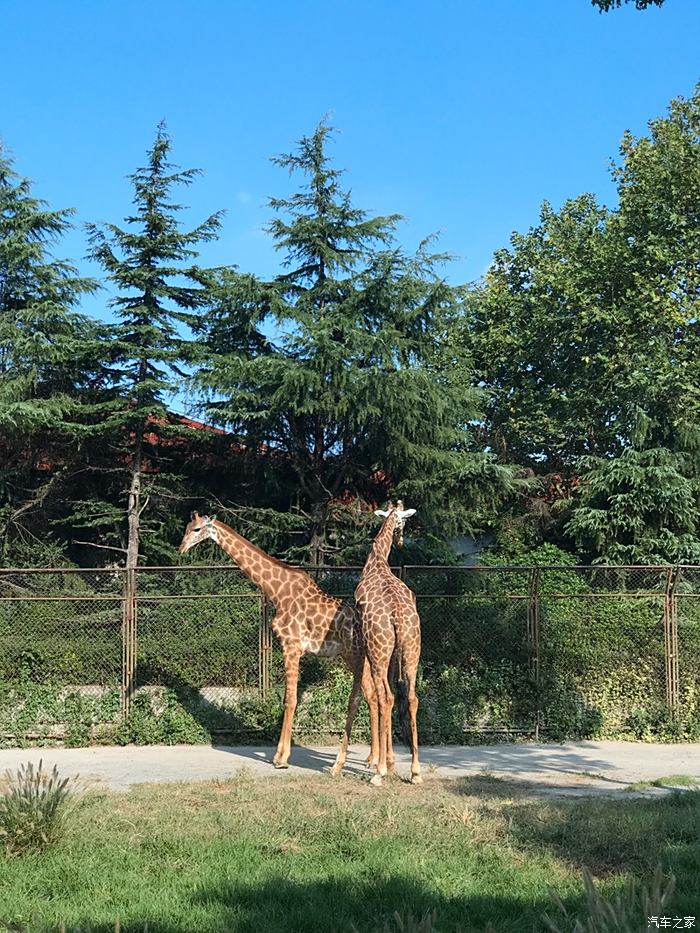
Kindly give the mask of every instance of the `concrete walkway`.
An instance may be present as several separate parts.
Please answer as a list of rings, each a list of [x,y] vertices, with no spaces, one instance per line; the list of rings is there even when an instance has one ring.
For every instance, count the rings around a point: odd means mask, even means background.
[[[443,746],[420,749],[425,780],[459,778],[487,773],[510,781],[527,782],[539,793],[558,794],[618,793],[633,784],[681,775],[700,780],[700,744],[657,745],[626,742],[587,741],[563,744],[529,744],[468,747]],[[283,779],[288,775],[320,774],[334,762],[336,747],[293,747],[289,770],[277,772],[271,764],[273,747],[167,746],[8,749],[0,751],[0,774],[29,761],[36,763],[42,758],[44,770],[49,770],[56,764],[62,776],[78,775],[88,785],[124,790],[137,783],[187,781],[230,778],[243,768],[256,776]],[[367,777],[363,763],[368,751],[365,746],[352,746],[346,772]],[[408,776],[410,756],[405,748],[396,748],[399,775]],[[654,787],[644,792],[663,795],[664,788]]]

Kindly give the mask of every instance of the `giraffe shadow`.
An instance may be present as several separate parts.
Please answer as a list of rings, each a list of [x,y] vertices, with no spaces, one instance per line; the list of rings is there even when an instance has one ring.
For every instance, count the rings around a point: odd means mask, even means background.
[[[139,669],[139,686],[156,685],[172,692],[178,704],[201,728],[213,744],[223,744],[226,740],[244,744],[275,743],[282,722],[283,708],[280,698],[272,694],[266,702],[254,694],[243,693],[240,701],[235,707],[219,704],[207,698],[199,687],[178,674],[159,665],[140,664]]]
[[[246,756],[246,747],[250,747],[250,757],[259,760],[268,756],[271,762],[281,729],[284,711],[283,702],[283,687],[273,688],[265,698],[254,692],[244,693],[234,706],[222,705],[209,699],[196,684],[164,665],[142,662],[139,666],[138,687],[155,686],[171,691],[179,705],[197,724],[213,746],[226,750],[234,747],[237,754]],[[294,741],[290,762],[293,766],[318,773],[330,770],[335,760],[338,737],[333,731],[326,731],[328,749],[318,749]],[[303,704],[305,694],[324,684],[328,680],[330,665],[339,665],[340,661],[320,658],[309,655],[302,659],[298,692],[299,707]],[[410,741],[405,694],[399,685],[396,690],[396,699],[394,739],[407,745]],[[350,757],[344,771],[361,775],[369,774],[363,762],[368,751],[355,760]],[[346,701],[349,697],[349,687],[341,705],[339,723],[344,722]],[[362,741],[357,722],[353,734],[357,736],[356,741]]]

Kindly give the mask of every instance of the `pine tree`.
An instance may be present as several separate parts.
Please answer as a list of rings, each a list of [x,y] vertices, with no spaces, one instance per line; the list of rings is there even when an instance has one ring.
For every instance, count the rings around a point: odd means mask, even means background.
[[[190,231],[181,230],[177,217],[182,206],[170,200],[173,187],[190,185],[200,173],[198,169],[180,170],[168,161],[172,143],[161,123],[146,164],[131,175],[136,211],[126,218],[127,229],[111,224],[89,226],[92,258],[100,263],[118,294],[112,302],[119,323],[113,329],[110,355],[117,402],[104,424],[105,432],[121,439],[130,478],[127,499],[127,523],[126,566],[133,569],[138,561],[142,512],[145,508],[143,478],[144,466],[158,464],[158,439],[183,430],[171,417],[166,403],[197,352],[190,333],[210,298],[209,289],[213,283],[213,273],[195,264],[198,245],[216,238],[220,225],[221,212],[214,213]]]
[[[30,533],[26,522],[41,502],[48,512],[48,498],[55,489],[60,468],[75,457],[87,425],[95,417],[94,392],[101,379],[96,325],[75,310],[82,296],[96,288],[94,281],[78,276],[72,264],[52,257],[52,249],[69,227],[72,210],[50,210],[44,202],[33,196],[30,182],[14,172],[12,160],[0,152],[0,446],[2,465],[0,469],[2,514],[4,518],[3,553],[7,556],[11,535]],[[50,461],[54,471],[37,470],[37,461]]]
[[[438,271],[445,256],[432,254],[426,241],[415,255],[407,255],[394,240],[399,215],[373,217],[354,206],[326,152],[331,128],[323,121],[311,136],[302,138],[295,152],[272,160],[279,166],[306,178],[306,184],[289,198],[274,198],[269,202],[276,215],[267,228],[283,258],[284,271],[272,281],[261,281],[252,276],[232,275],[208,323],[208,342],[213,352],[210,365],[200,372],[197,383],[209,392],[208,415],[240,432],[251,449],[272,451],[292,466],[297,482],[289,494],[307,520],[307,553],[314,562],[326,561],[342,552],[349,542],[328,537],[329,516],[349,499],[382,499],[389,493],[404,493],[413,506],[422,507],[425,522],[445,515],[447,500],[461,479],[470,491],[480,486],[490,492],[509,483],[508,470],[498,472],[485,458],[471,453],[468,423],[476,414],[477,394],[465,380],[452,378],[441,364],[441,340],[460,307],[460,291],[448,285]]]

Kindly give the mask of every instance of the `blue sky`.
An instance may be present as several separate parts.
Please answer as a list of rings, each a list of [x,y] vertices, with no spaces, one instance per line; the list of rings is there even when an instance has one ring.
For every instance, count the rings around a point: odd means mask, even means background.
[[[494,250],[506,244],[512,230],[532,226],[544,197],[557,204],[584,191],[594,191],[604,203],[615,203],[607,169],[625,129],[643,134],[648,119],[663,113],[671,97],[690,94],[699,77],[700,1],[667,0],[663,8],[638,12],[631,6],[602,15],[586,0],[466,0],[434,3],[307,0],[248,2],[233,0],[97,0],[4,0],[0,36],[0,136],[15,154],[17,170],[35,180],[35,192],[55,207],[77,207],[77,221],[121,221],[131,205],[127,173],[142,163],[159,119],[166,119],[179,165],[201,167],[207,174],[182,195],[195,222],[216,209],[227,209],[221,241],[206,248],[203,262],[237,264],[242,269],[269,276],[279,268],[278,258],[261,228],[270,215],[265,198],[289,193],[293,183],[267,157],[287,150],[326,113],[341,131],[332,150],[358,205],[376,213],[404,213],[401,241],[411,248],[427,233],[441,231],[441,246],[460,257],[449,271],[452,281],[467,281],[482,275]],[[85,236],[79,228],[64,241],[60,253],[78,261],[85,252]],[[82,262],[85,272],[100,271]]]

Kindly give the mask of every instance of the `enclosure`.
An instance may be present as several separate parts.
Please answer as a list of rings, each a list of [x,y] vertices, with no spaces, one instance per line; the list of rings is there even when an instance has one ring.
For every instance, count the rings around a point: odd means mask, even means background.
[[[416,594],[422,625],[419,726],[423,743],[493,740],[495,736],[551,739],[605,737],[685,739],[700,736],[700,567],[637,566],[515,567],[402,566],[394,569]],[[118,570],[72,569],[0,569],[0,730],[4,744],[57,739],[76,744],[91,742],[258,741],[276,737],[281,717],[283,682],[281,651],[272,631],[273,607],[236,567],[195,565]],[[303,661],[296,735],[319,739],[341,732],[351,679],[340,663],[308,657]],[[307,568],[326,592],[351,599],[361,567]],[[363,704],[356,735],[366,737],[368,718]]]

